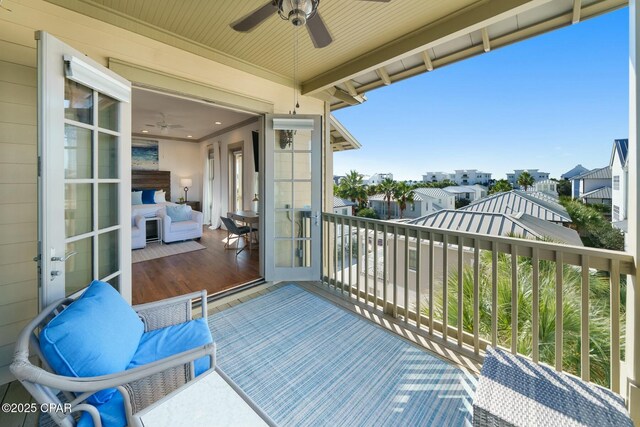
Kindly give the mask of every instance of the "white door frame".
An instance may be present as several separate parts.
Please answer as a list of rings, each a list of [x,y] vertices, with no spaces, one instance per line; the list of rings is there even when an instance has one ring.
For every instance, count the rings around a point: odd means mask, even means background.
[[[264,264],[264,276],[266,281],[280,281],[293,280],[308,281],[320,279],[322,267],[322,235],[321,230],[322,190],[322,136],[323,132],[321,115],[266,115],[264,130],[264,196],[263,211],[261,215],[261,228],[263,228]],[[311,131],[310,149],[288,149],[291,155],[310,153],[310,179],[297,179],[294,173],[291,179],[275,179],[276,131],[284,129],[297,129]],[[293,205],[287,207],[275,206],[275,193],[274,184],[278,182],[292,182]],[[277,237],[276,232],[276,213],[285,213],[293,224],[292,237]],[[277,257],[281,250],[277,247],[278,242],[292,240],[292,266],[277,266]],[[309,183],[311,190],[310,198],[311,202],[310,206],[296,206],[295,183]],[[310,251],[307,266],[295,266],[297,250],[299,259],[305,258]],[[302,228],[308,233],[301,236],[294,233]],[[294,156],[290,164],[295,165]],[[284,155],[285,151],[277,151]]]
[[[131,302],[131,209],[128,185],[131,181],[131,132],[130,83],[126,80],[46,32],[38,31],[36,37],[38,44],[38,215],[38,226],[39,298],[40,310],[53,301],[65,297],[65,262],[58,259],[65,256],[65,243],[64,142],[65,134],[64,87],[66,75],[90,88],[119,100],[119,117],[120,123],[119,136],[118,177],[113,183],[120,183],[119,194],[118,224],[115,228],[119,234],[119,291],[127,301]],[[94,242],[93,277],[97,278],[96,246]],[[94,210],[93,222],[98,215]]]

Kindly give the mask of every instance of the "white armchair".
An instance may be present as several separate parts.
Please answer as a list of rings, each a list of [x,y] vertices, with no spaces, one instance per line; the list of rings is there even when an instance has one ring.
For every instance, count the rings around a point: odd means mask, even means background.
[[[163,242],[168,243],[192,239],[198,239],[202,237],[203,231],[203,216],[202,212],[196,211],[191,211],[191,219],[186,221],[173,222],[171,218],[166,213],[166,211],[159,211],[158,216],[162,218],[163,238]]]
[[[132,217],[132,224],[131,233],[132,245],[132,249],[137,249],[146,247],[146,218],[140,215],[136,215],[135,217]]]

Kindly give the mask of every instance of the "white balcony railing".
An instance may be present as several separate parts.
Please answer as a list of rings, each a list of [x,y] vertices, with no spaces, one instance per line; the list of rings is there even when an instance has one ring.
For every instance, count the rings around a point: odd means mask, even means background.
[[[325,213],[323,217],[323,281],[346,298],[368,304],[370,308],[403,320],[434,340],[480,360],[487,345],[498,346],[531,358],[535,362],[543,362],[620,392],[620,368],[624,347],[624,306],[620,303],[625,294],[626,276],[635,274],[632,256],[625,253],[510,237],[497,237]]]

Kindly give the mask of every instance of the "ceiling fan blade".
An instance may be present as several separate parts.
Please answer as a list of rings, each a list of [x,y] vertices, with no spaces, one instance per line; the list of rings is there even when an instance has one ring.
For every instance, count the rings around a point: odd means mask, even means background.
[[[152,124],[145,124],[145,126],[150,127],[156,127],[156,125]]]
[[[313,43],[316,48],[322,48],[328,46],[333,40],[323,20],[317,11],[316,14],[311,18],[307,20],[306,25],[309,35]]]
[[[174,129],[182,128],[184,127],[183,125],[175,124],[170,124],[166,125],[166,127]]]
[[[240,19],[236,21],[230,25],[234,30],[241,32],[247,32],[251,30],[257,26],[277,11],[277,7],[273,1],[269,1],[269,2]]]

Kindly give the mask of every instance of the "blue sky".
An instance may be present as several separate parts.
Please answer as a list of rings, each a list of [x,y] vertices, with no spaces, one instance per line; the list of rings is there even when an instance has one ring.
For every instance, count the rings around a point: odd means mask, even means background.
[[[334,173],[340,176],[353,169],[361,173],[392,172],[395,179],[419,179],[427,171],[452,171],[456,169],[478,169],[492,173],[495,179],[506,178],[505,174],[514,169],[533,168],[548,172],[555,178],[579,163],[590,169],[608,165],[613,139],[628,137],[628,8],[620,10],[477,56],[367,93],[368,100],[364,104],[339,110],[334,113],[362,145],[361,150],[334,153]]]

